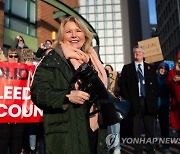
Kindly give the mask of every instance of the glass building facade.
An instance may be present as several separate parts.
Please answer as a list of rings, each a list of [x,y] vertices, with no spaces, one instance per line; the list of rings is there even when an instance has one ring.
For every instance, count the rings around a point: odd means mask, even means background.
[[[121,8],[121,4],[120,0],[80,0],[80,8],[79,12],[93,27],[96,31],[99,37],[100,43],[100,49],[99,51],[101,59],[104,63],[105,64],[109,64],[113,66],[114,70],[119,71],[121,70],[124,64],[123,50],[122,27]]]

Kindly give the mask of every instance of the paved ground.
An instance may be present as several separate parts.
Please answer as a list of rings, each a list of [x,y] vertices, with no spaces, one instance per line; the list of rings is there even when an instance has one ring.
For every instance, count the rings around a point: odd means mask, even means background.
[[[134,154],[133,151],[133,146],[125,144],[121,144],[121,154]],[[180,144],[173,144],[175,145],[170,145],[170,148],[169,148],[172,153],[173,154],[180,154]],[[170,129],[170,137],[176,137],[177,139],[178,135],[178,131],[173,130],[175,129]],[[156,154],[163,154],[163,152],[161,148],[160,148],[158,144],[156,147]],[[160,132],[159,125],[158,123],[157,130],[157,136],[160,136]],[[143,154],[146,154],[146,152],[143,152]]]

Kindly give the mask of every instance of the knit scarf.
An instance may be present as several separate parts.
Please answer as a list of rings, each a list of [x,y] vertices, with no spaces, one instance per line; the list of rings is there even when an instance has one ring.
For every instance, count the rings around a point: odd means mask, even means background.
[[[61,43],[62,50],[64,55],[67,60],[68,58],[74,67],[76,71],[77,70],[81,64],[85,62],[85,63],[89,62],[90,59],[91,61],[93,66],[98,73],[98,76],[104,84],[106,88],[107,86],[107,76],[104,68],[100,61],[96,52],[93,48],[94,47],[90,47],[87,52],[87,53],[84,52],[79,49],[69,46],[61,42],[60,45]],[[99,127],[98,124],[98,114],[94,114],[96,115],[91,116],[89,120],[91,129],[94,131]],[[93,106],[92,106],[90,110],[90,112],[92,112],[97,109]]]

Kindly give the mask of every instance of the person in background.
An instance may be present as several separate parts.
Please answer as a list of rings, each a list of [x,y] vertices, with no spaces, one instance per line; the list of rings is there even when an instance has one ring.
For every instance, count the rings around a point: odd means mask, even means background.
[[[24,40],[23,37],[18,35],[15,39],[11,47],[11,49],[16,49],[20,50],[21,49],[28,48],[28,46],[26,45]]]
[[[50,40],[46,40],[45,43],[41,43],[41,44],[36,53],[35,54],[37,58],[41,58],[49,53],[50,50],[51,52],[52,48],[52,41]]]
[[[168,138],[169,136],[169,114],[170,100],[170,96],[169,89],[167,85],[167,79],[169,71],[169,67],[167,63],[163,62],[162,62],[158,65],[157,72],[157,76],[159,87],[158,107],[158,117],[160,126],[161,138]],[[171,151],[169,149],[169,144],[163,144],[162,146],[164,153],[165,154],[171,154]]]
[[[116,141],[116,144],[115,145],[111,143],[111,145],[107,145],[108,149],[109,149],[109,153],[115,154],[119,154],[121,153],[120,148],[121,150],[120,143],[120,123],[117,123],[113,125],[107,127],[108,129],[108,133],[109,135],[113,135],[114,137],[114,141]],[[114,86],[117,86],[118,72],[115,73],[117,74],[113,76],[113,75],[115,72],[113,71],[113,67],[111,65],[107,64],[106,66],[105,64],[105,68],[107,72],[108,82],[108,90],[114,95],[115,88],[117,88]],[[118,140],[118,144],[117,142]]]
[[[167,81],[169,89],[170,89],[171,98],[170,111],[170,126],[175,129],[179,131],[179,138],[180,136],[180,49],[177,54],[177,62],[175,63],[175,67],[171,70],[170,70]]]
[[[0,126],[0,153],[5,154],[7,154],[9,148],[9,153],[12,154],[20,154],[22,149],[23,136],[25,125],[24,123],[1,123]],[[7,53],[7,62],[16,63],[18,63],[20,59],[20,57],[17,49],[9,49]]]
[[[156,70],[153,65],[148,64],[144,62],[144,51],[142,47],[137,45],[133,49],[133,54],[134,60],[131,64],[124,65],[121,73],[120,84],[120,93],[122,97],[130,101],[130,110],[129,115],[131,119],[132,123],[132,130],[133,138],[140,138],[141,136],[141,122],[143,121],[145,131],[145,135],[146,139],[149,138],[153,138],[154,136],[154,123],[157,112],[158,89],[158,84],[157,79]],[[154,144],[145,144],[145,149],[148,154],[155,154]],[[134,147],[134,154],[142,154],[143,152],[143,145],[141,144],[135,144]]]
[[[76,78],[76,71],[82,63],[87,63],[97,70],[99,78],[101,79],[105,86],[107,86],[107,76],[105,70],[98,57],[97,54],[91,45],[92,43],[93,33],[89,31],[85,24],[75,17],[70,16],[62,20],[58,33],[57,39],[54,43],[54,49],[49,52],[42,60],[36,70],[31,88],[31,99],[39,108],[43,109],[45,138],[46,153],[60,154],[91,154],[106,153],[105,138],[105,134],[102,138],[98,123],[98,114],[89,117],[89,112],[93,112],[97,108],[97,104],[90,100],[90,94],[84,91],[79,89],[81,83]]]
[[[0,48],[0,61],[7,61],[7,60],[1,47]]]

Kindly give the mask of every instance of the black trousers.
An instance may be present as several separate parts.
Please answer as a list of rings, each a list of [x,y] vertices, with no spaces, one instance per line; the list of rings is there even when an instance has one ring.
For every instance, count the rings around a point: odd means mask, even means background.
[[[20,154],[22,149],[22,145],[24,130],[24,125],[26,124],[18,124],[20,123],[16,124],[9,124],[5,123],[7,124],[0,124],[0,153],[5,154],[7,154],[8,152],[8,147],[9,149],[9,153],[11,154]]]
[[[158,116],[160,127],[161,133],[161,137],[164,138],[168,138],[169,136],[169,107],[167,106],[160,106],[160,108],[158,110]],[[164,144],[164,148],[169,148],[169,144]]]
[[[133,131],[132,133],[134,138],[140,138],[141,136],[142,128],[142,121],[143,123],[144,131],[146,139],[147,138],[153,138],[154,136],[154,124],[155,116],[153,115],[147,114],[146,111],[145,100],[142,96],[140,99],[140,105],[139,107],[141,108],[140,112],[133,116],[132,117],[132,127]],[[135,150],[134,154],[142,154],[143,152],[143,144],[135,144],[134,146]],[[147,150],[148,154],[155,154],[154,149],[154,144],[145,144],[146,152]]]

